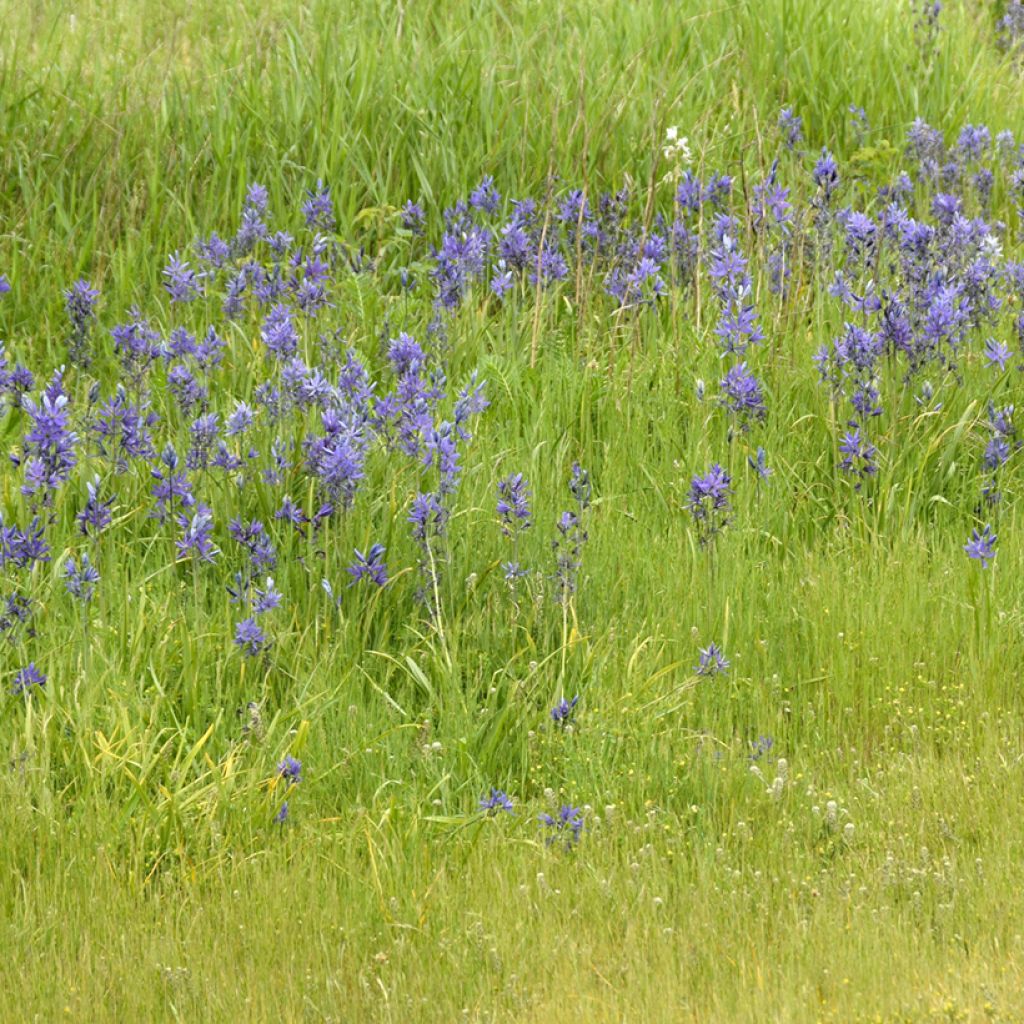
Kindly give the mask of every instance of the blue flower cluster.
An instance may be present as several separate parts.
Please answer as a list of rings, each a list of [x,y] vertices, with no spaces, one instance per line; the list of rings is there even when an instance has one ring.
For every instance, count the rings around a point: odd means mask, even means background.
[[[737,519],[744,462],[759,488],[773,476],[763,441],[766,421],[780,414],[770,368],[782,359],[775,328],[805,300],[824,303],[824,341],[813,357],[833,438],[822,458],[850,501],[869,500],[892,459],[891,425],[905,404],[936,412],[936,389],[964,386],[970,365],[980,365],[985,382],[981,493],[965,552],[984,568],[993,562],[1006,467],[1023,445],[1004,395],[1024,369],[1024,262],[1013,256],[1024,217],[1024,148],[1011,134],[968,123],[952,137],[918,119],[906,131],[904,171],[882,182],[845,174],[830,150],[803,151],[810,129],[792,107],[776,120],[775,159],[739,190],[730,174],[683,171],[657,203],[624,188],[603,193],[553,185],[539,196],[506,197],[491,176],[443,212],[409,201],[395,211],[387,246],[343,239],[330,185],[318,180],[292,213],[274,217],[268,188],[250,184],[231,230],[211,233],[168,254],[152,304],[112,311],[94,283],[82,278],[64,289],[66,359],[37,376],[0,346],[0,411],[10,443],[0,521],[0,638],[7,685],[20,694],[37,693],[47,680],[33,622],[54,578],[35,570],[56,558],[59,594],[87,620],[102,605],[108,552],[128,528],[163,557],[167,571],[221,597],[232,615],[222,643],[239,665],[271,671],[294,599],[285,569],[299,564],[339,608],[401,599],[402,579],[415,579],[415,596],[427,621],[440,630],[452,591],[448,568],[461,525],[459,491],[475,467],[466,457],[489,401],[486,384],[469,366],[453,382],[448,333],[459,314],[515,319],[521,309],[589,286],[618,323],[638,325],[668,308],[692,309],[695,342],[723,361],[707,414],[722,422],[729,450],[692,457],[684,505],[700,545],[710,550]],[[575,462],[537,558],[527,549],[544,507],[522,471],[497,479],[495,511],[506,552],[500,570],[518,615],[521,597],[553,595],[565,622],[585,589],[584,558],[601,506],[588,470]],[[369,330],[354,330],[350,297],[364,288],[386,299],[387,314]],[[1018,48],[1024,31],[1019,0],[1006,4],[999,24],[1009,49]],[[696,674],[714,677],[730,665],[715,644],[701,651]],[[940,4],[916,4],[922,40],[940,28]],[[873,133],[866,110],[852,106],[852,131],[861,139]],[[1019,218],[1015,229],[993,216],[994,196]],[[551,712],[559,726],[572,720],[575,698]],[[388,473],[387,502],[366,481]],[[0,274],[5,309],[20,296]],[[327,559],[346,551],[333,582]],[[573,808],[562,829],[578,836]]]

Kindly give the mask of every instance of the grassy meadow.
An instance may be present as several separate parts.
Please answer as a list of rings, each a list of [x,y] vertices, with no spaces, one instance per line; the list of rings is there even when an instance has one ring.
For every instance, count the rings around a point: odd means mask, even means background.
[[[868,0],[562,0],[119,2],[0,2],[0,423],[0,766],[0,1021],[644,1022],[1024,1022],[1024,781],[1022,460],[1012,407],[1024,403],[1024,48],[1005,45],[1013,4]],[[64,293],[81,279],[97,291],[75,341]],[[499,481],[528,480],[529,516],[498,511]],[[693,489],[716,463],[732,484],[712,511]],[[683,203],[676,190],[723,174],[729,193]],[[730,398],[722,376],[742,363],[758,380]],[[997,539],[983,561],[964,549],[989,526]],[[762,340],[726,323],[754,311]],[[374,544],[383,545],[387,582],[372,579]],[[480,807],[498,789],[512,807]]]

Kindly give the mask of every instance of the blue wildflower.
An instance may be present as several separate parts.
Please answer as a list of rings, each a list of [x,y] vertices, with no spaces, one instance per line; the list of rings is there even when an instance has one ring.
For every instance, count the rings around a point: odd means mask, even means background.
[[[425,366],[427,357],[419,343],[409,334],[403,332],[389,342],[388,357],[398,377],[413,373],[417,373]]]
[[[389,578],[387,565],[383,560],[386,549],[381,543],[374,543],[365,554],[359,550],[355,550],[355,562],[347,568],[347,572],[353,576],[350,586],[364,580],[374,583],[378,588],[386,585]]]
[[[696,674],[703,677],[712,677],[721,673],[726,673],[730,667],[730,663],[725,657],[723,652],[713,641],[708,647],[699,651],[699,663],[693,668]]]
[[[729,497],[732,492],[730,475],[718,463],[711,465],[704,475],[696,475],[692,478],[689,492],[685,505],[693,518],[701,544],[706,544],[727,526],[731,517],[731,505]]]
[[[135,307],[129,311],[129,322],[111,328],[115,351],[119,358],[125,375],[132,384],[140,385],[152,362],[161,356],[161,350],[159,344],[160,336]]]
[[[515,279],[512,271],[508,269],[507,265],[504,260],[499,260],[493,269],[490,286],[492,291],[499,299],[503,298],[506,293],[515,287]]]
[[[838,187],[840,182],[838,167],[834,157],[827,148],[823,148],[819,158],[812,171],[812,175],[815,185],[819,188],[823,204],[827,206]]]
[[[780,112],[778,119],[778,126],[786,147],[791,150],[803,140],[803,131],[802,118],[794,113],[793,107],[785,107]]]
[[[164,285],[172,302],[182,303],[191,301],[203,293],[202,275],[191,268],[188,262],[180,259],[177,253],[170,256],[163,271]]]
[[[478,805],[480,809],[493,815],[500,811],[509,813],[513,813],[513,802],[505,792],[495,788],[491,787],[489,795],[486,795],[481,798]]]
[[[747,460],[749,466],[756,474],[759,482],[762,480],[767,481],[769,477],[774,473],[773,469],[767,466],[765,449],[759,445],[756,453],[756,457],[748,455]]]
[[[70,415],[69,400],[63,388],[63,369],[55,372],[38,403],[27,397],[22,398],[22,408],[28,413],[33,427],[25,434],[23,457],[26,481],[22,488],[23,495],[32,496],[42,493],[43,502],[49,502],[57,488],[68,479],[78,460],[77,450],[78,436],[70,427]]]
[[[584,820],[582,811],[578,808],[568,805],[563,805],[556,816],[545,813],[541,814],[538,819],[543,827],[550,830],[545,843],[550,846],[560,841],[564,842],[566,849],[571,849],[579,840],[584,827]]]
[[[513,561],[509,561],[501,564],[505,580],[509,583],[510,588],[514,588],[519,580],[525,578],[529,575],[530,570],[523,567],[520,563]]]
[[[512,536],[519,531],[529,528],[532,524],[532,516],[529,503],[530,491],[528,484],[522,473],[515,473],[498,482],[498,500],[496,508],[505,536]]]
[[[245,402],[238,401],[233,411],[226,420],[225,427],[225,432],[228,437],[244,434],[253,424],[255,420],[255,410]]]
[[[277,766],[278,775],[284,779],[289,786],[299,784],[302,780],[302,762],[288,754]]]
[[[247,189],[244,202],[245,207],[256,211],[262,213],[266,212],[269,198],[269,193],[265,186],[256,182],[251,182]]]
[[[95,318],[96,307],[100,292],[94,289],[84,280],[79,280],[64,292],[65,308],[71,324],[71,335],[68,342],[68,353],[71,363],[84,368],[91,364],[91,354],[89,346],[89,337]]]
[[[177,515],[176,520],[182,532],[182,536],[176,542],[177,558],[184,559],[193,556],[202,562],[213,563],[220,550],[214,546],[211,538],[213,523],[212,510],[201,502],[197,507],[196,513],[190,517],[184,513]]]
[[[242,651],[246,657],[255,657],[262,653],[270,645],[266,635],[255,619],[250,617],[237,624],[234,636],[234,642]]]
[[[16,591],[0,599],[0,637],[5,637],[8,641],[13,643],[17,633],[24,629],[30,636],[35,634],[30,624],[33,612],[31,599]]]
[[[195,251],[200,261],[209,265],[216,270],[221,267],[229,260],[231,253],[230,246],[216,232],[212,232],[208,239],[204,240],[200,239],[195,243]]]
[[[964,550],[970,558],[979,560],[983,569],[988,567],[988,562],[995,558],[995,546],[997,539],[997,535],[992,533],[990,526],[986,525],[980,534],[976,528],[972,532],[972,536],[968,543],[964,545]]]
[[[571,471],[569,486],[570,492],[576,501],[581,515],[590,506],[592,495],[592,487],[588,471],[580,466],[579,462],[574,462]]]
[[[259,615],[278,608],[282,600],[282,594],[276,589],[273,578],[268,577],[264,588],[254,588],[254,597],[252,608],[254,614]]]
[[[502,196],[495,187],[493,177],[489,176],[484,177],[480,184],[471,194],[469,198],[470,205],[488,214],[494,214],[497,210]]]
[[[45,685],[48,677],[35,666],[34,661],[30,663],[15,674],[11,689],[12,694],[22,694],[29,695],[35,687],[41,687]]]
[[[49,546],[44,537],[44,528],[37,517],[33,518],[29,527],[24,530],[16,526],[6,526],[0,514],[0,569],[10,564],[22,569],[30,567],[34,562],[47,562],[51,559]]]
[[[989,338],[986,343],[984,351],[984,356],[988,361],[990,367],[995,367],[1001,372],[1005,371],[1009,362],[1013,356],[1012,350],[1009,347],[993,338]]]
[[[719,383],[722,405],[737,417],[743,430],[748,429],[751,421],[762,421],[767,414],[761,386],[756,377],[749,371],[745,362],[741,362],[730,369]]]
[[[575,695],[571,700],[567,700],[563,697],[550,711],[550,717],[556,725],[563,726],[573,721],[575,709],[579,700],[579,695]]]
[[[316,230],[331,232],[335,230],[335,220],[329,187],[325,186],[319,179],[315,189],[306,191],[306,199],[302,206],[302,211],[306,220],[307,227]]]
[[[285,496],[280,507],[274,513],[274,520],[289,522],[296,531],[302,533],[309,522],[309,518],[300,506],[296,504],[290,496]]]
[[[850,121],[853,134],[855,139],[858,144],[863,144],[869,130],[869,123],[867,114],[863,107],[851,103],[847,109],[851,116]]]
[[[839,451],[843,457],[840,461],[839,465],[842,470],[860,478],[856,486],[860,488],[862,479],[877,473],[878,467],[876,460],[877,449],[858,428],[844,433],[839,446]]]
[[[299,340],[298,334],[292,319],[291,307],[284,304],[277,304],[270,311],[261,328],[261,337],[268,350],[279,360],[289,359],[296,354]]]
[[[74,597],[87,604],[93,597],[96,585],[100,579],[100,573],[92,564],[87,553],[83,553],[80,563],[76,563],[75,558],[69,558],[65,563],[63,574],[67,591]]]
[[[402,220],[402,224],[405,229],[411,231],[416,234],[422,234],[425,214],[421,206],[415,203],[411,200],[407,200],[401,210]]]

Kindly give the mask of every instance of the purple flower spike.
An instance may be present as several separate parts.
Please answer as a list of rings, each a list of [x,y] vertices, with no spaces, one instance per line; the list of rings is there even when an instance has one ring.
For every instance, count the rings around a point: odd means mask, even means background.
[[[496,510],[502,525],[502,530],[506,536],[512,536],[520,530],[524,530],[532,526],[532,518],[529,504],[530,494],[528,483],[521,473],[515,473],[500,481],[497,486],[498,496]]]
[[[699,663],[693,669],[698,676],[709,677],[726,673],[730,667],[730,663],[725,657],[723,651],[713,642],[705,649],[701,649],[699,653]]]
[[[479,802],[479,808],[493,816],[500,811],[508,813],[513,813],[513,803],[509,796],[503,791],[492,787],[489,794],[482,797]]]
[[[987,568],[989,563],[995,556],[995,546],[997,539],[997,535],[992,533],[990,526],[986,525],[980,534],[977,529],[972,531],[972,536],[968,543],[963,548],[970,558],[979,560],[983,569]]]
[[[579,700],[579,695],[575,695],[570,702],[563,697],[550,711],[550,716],[555,724],[562,726],[571,722],[574,716],[574,712]]]
[[[12,684],[11,691],[14,695],[21,694],[29,695],[35,688],[44,686],[48,677],[37,668],[32,661],[27,666],[21,669],[15,676]]]
[[[234,642],[242,651],[246,657],[256,657],[269,646],[269,642],[264,632],[255,619],[250,617],[237,624],[234,636]]]
[[[382,560],[387,548],[376,542],[365,554],[357,549],[354,551],[356,561],[346,569],[353,577],[350,587],[363,580],[369,581],[380,587],[386,586],[389,578],[387,564]]]
[[[579,840],[584,827],[583,813],[580,809],[569,805],[563,805],[556,816],[545,813],[538,816],[540,823],[548,832],[545,844],[550,845],[563,841],[567,850],[571,849]]]
[[[727,526],[730,520],[731,506],[729,496],[732,492],[730,475],[719,464],[714,463],[703,476],[697,474],[692,478],[688,497],[684,506],[690,511],[697,529],[698,537],[702,545],[707,544],[713,537]]]
[[[288,754],[277,766],[278,774],[290,785],[295,785],[302,781],[302,762]]]

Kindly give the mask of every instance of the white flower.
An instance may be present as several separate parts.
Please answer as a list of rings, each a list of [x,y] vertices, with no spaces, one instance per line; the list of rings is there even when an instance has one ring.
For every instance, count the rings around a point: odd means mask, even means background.
[[[665,143],[662,150],[665,159],[678,165],[689,165],[692,161],[692,154],[687,136],[680,137],[678,127],[672,126],[666,129]]]
[[[990,233],[983,238],[980,247],[981,253],[987,258],[992,261],[997,261],[1002,258],[1003,252],[1002,245],[998,237]]]

